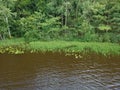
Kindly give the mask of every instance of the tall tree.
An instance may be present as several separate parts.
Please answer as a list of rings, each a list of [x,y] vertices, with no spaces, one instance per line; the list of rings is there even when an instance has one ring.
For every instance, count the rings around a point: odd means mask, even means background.
[[[5,23],[4,24],[2,27],[4,28],[4,31],[2,32],[6,32],[6,29],[8,33],[8,37],[11,38],[11,33],[10,28],[9,19],[12,18],[13,13],[12,12],[9,7],[8,3],[5,3],[8,1],[5,2],[4,0],[0,0],[0,17],[1,23]],[[3,36],[1,35],[0,35],[1,37]],[[3,35],[4,37],[6,36],[4,35]],[[12,3],[12,0],[11,1]]]

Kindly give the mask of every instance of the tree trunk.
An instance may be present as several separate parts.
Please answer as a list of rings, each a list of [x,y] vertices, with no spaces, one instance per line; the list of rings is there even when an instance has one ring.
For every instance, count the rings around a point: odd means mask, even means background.
[[[80,1],[81,0],[78,0],[78,2],[76,8],[76,19],[78,23],[78,9]]]
[[[61,14],[61,18],[62,28],[64,25],[64,18],[63,14]]]
[[[11,34],[8,21],[8,17],[6,17],[6,21],[8,33],[9,38],[11,38]]]
[[[1,33],[0,35],[0,40],[3,40]]]
[[[62,25],[63,28],[64,24],[64,12],[62,8],[61,20],[62,19],[61,21]],[[63,0],[62,1],[62,7],[63,5]]]
[[[67,11],[68,8],[66,3],[66,10],[65,21],[65,26],[67,26],[67,22],[68,10]]]

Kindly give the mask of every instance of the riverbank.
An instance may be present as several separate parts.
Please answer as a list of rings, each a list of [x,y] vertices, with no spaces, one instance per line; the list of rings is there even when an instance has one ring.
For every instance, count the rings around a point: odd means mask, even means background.
[[[87,42],[71,41],[39,41],[31,42],[28,44],[25,43],[24,39],[10,39],[12,40],[8,40],[0,41],[0,53],[3,54],[1,53],[17,54],[22,54],[28,52],[32,53],[41,52],[58,52],[75,53],[86,53],[93,52],[98,54],[109,55],[111,54],[116,55],[120,55],[120,45],[115,43],[108,43],[92,42]]]

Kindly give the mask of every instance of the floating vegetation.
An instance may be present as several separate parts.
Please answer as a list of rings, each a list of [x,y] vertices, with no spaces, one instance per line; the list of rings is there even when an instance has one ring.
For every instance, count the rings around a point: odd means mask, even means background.
[[[4,54],[2,53],[15,54],[22,54],[26,51],[22,48],[20,48],[12,46],[7,46],[9,47],[4,47],[0,48],[0,53],[1,53]]]
[[[80,54],[76,53],[66,53],[65,56],[74,56],[77,60],[78,58],[82,58],[84,57]]]

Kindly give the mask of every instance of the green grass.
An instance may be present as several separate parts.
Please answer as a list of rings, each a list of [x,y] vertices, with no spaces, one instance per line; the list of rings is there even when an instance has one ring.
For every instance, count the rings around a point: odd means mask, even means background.
[[[31,42],[29,46],[30,51],[31,50],[38,51],[53,51],[57,52],[55,51],[71,52],[76,53],[81,52],[85,52],[83,53],[88,52],[93,52],[102,54],[106,55],[107,54],[118,54],[119,56],[120,52],[120,45],[111,43],[106,43],[90,42],[76,42],[70,41],[72,42],[68,41],[70,42],[66,41],[53,41],[49,42]]]
[[[13,55],[15,51],[15,54],[23,53],[27,51],[28,52],[34,53],[35,52],[50,52],[48,51],[55,52],[60,52],[75,53],[80,53],[78,52],[84,53],[93,52],[99,54],[107,55],[111,54],[120,55],[120,45],[118,44],[112,43],[108,43],[92,42],[86,42],[70,41],[48,41],[44,42],[46,41],[42,41],[30,42],[29,44],[25,44],[24,40],[22,39],[16,39],[12,40],[8,40],[0,41],[0,53],[13,53]]]
[[[11,46],[15,45],[19,45],[25,43],[23,38],[18,38],[20,39],[11,39],[1,40],[0,43],[0,47]]]

